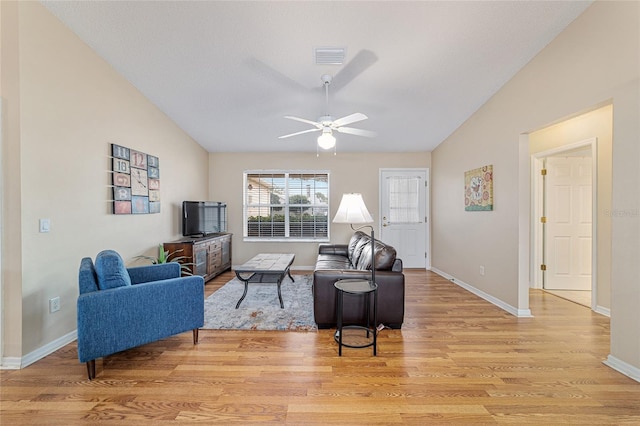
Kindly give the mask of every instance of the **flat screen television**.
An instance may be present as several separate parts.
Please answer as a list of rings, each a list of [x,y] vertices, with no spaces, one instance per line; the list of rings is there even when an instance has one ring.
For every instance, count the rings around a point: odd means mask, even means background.
[[[226,203],[221,202],[203,201],[183,201],[182,208],[182,226],[183,236],[203,236],[227,231],[227,222]]]

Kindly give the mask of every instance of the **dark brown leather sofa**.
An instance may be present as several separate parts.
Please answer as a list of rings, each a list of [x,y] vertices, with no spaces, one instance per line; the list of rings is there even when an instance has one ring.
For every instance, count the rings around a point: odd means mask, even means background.
[[[333,284],[339,279],[371,279],[371,237],[360,231],[356,231],[351,238],[349,244],[320,244],[318,257],[314,272],[313,292],[314,302],[314,317],[319,328],[331,328],[336,326],[336,290]],[[378,305],[377,314],[378,324],[397,329],[401,328],[404,317],[405,284],[401,258],[396,258],[396,249],[376,239],[375,246],[376,281],[378,285]],[[343,318],[345,324],[361,324],[365,323],[364,297],[345,294]],[[373,315],[373,307],[371,303],[371,315]]]

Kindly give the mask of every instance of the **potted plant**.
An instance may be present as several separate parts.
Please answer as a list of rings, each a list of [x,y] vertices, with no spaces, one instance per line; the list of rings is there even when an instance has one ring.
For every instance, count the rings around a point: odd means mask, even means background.
[[[158,256],[156,257],[141,255],[134,257],[137,259],[145,259],[151,261],[152,264],[163,264],[169,262],[169,257],[171,262],[178,262],[180,265],[182,275],[192,275],[189,267],[194,264],[183,262],[188,257],[182,256],[176,256],[174,255],[184,250],[180,249],[173,252],[165,251],[163,244],[158,244]]]

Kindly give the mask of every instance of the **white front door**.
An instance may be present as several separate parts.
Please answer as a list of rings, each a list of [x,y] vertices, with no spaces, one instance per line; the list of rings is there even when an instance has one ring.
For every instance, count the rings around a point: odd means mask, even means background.
[[[380,169],[380,198],[381,232],[380,240],[394,247],[405,268],[425,268],[429,265],[427,248],[428,244],[428,229],[426,216],[428,201],[427,197],[428,169]]]
[[[592,158],[588,156],[569,156],[567,157],[547,157],[546,162],[547,175],[545,181],[545,209],[546,223],[545,227],[544,260],[546,267],[544,282],[544,289],[563,290],[591,290],[592,282]]]

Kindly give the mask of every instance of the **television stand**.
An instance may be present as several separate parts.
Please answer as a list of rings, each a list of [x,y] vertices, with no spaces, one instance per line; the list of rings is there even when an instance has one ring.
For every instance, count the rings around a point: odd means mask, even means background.
[[[189,271],[194,275],[198,275],[203,276],[205,283],[225,271],[230,269],[232,264],[232,233],[218,233],[200,237],[189,236],[175,241],[164,243],[164,250],[171,253],[168,260],[183,257],[179,262],[188,264]]]

